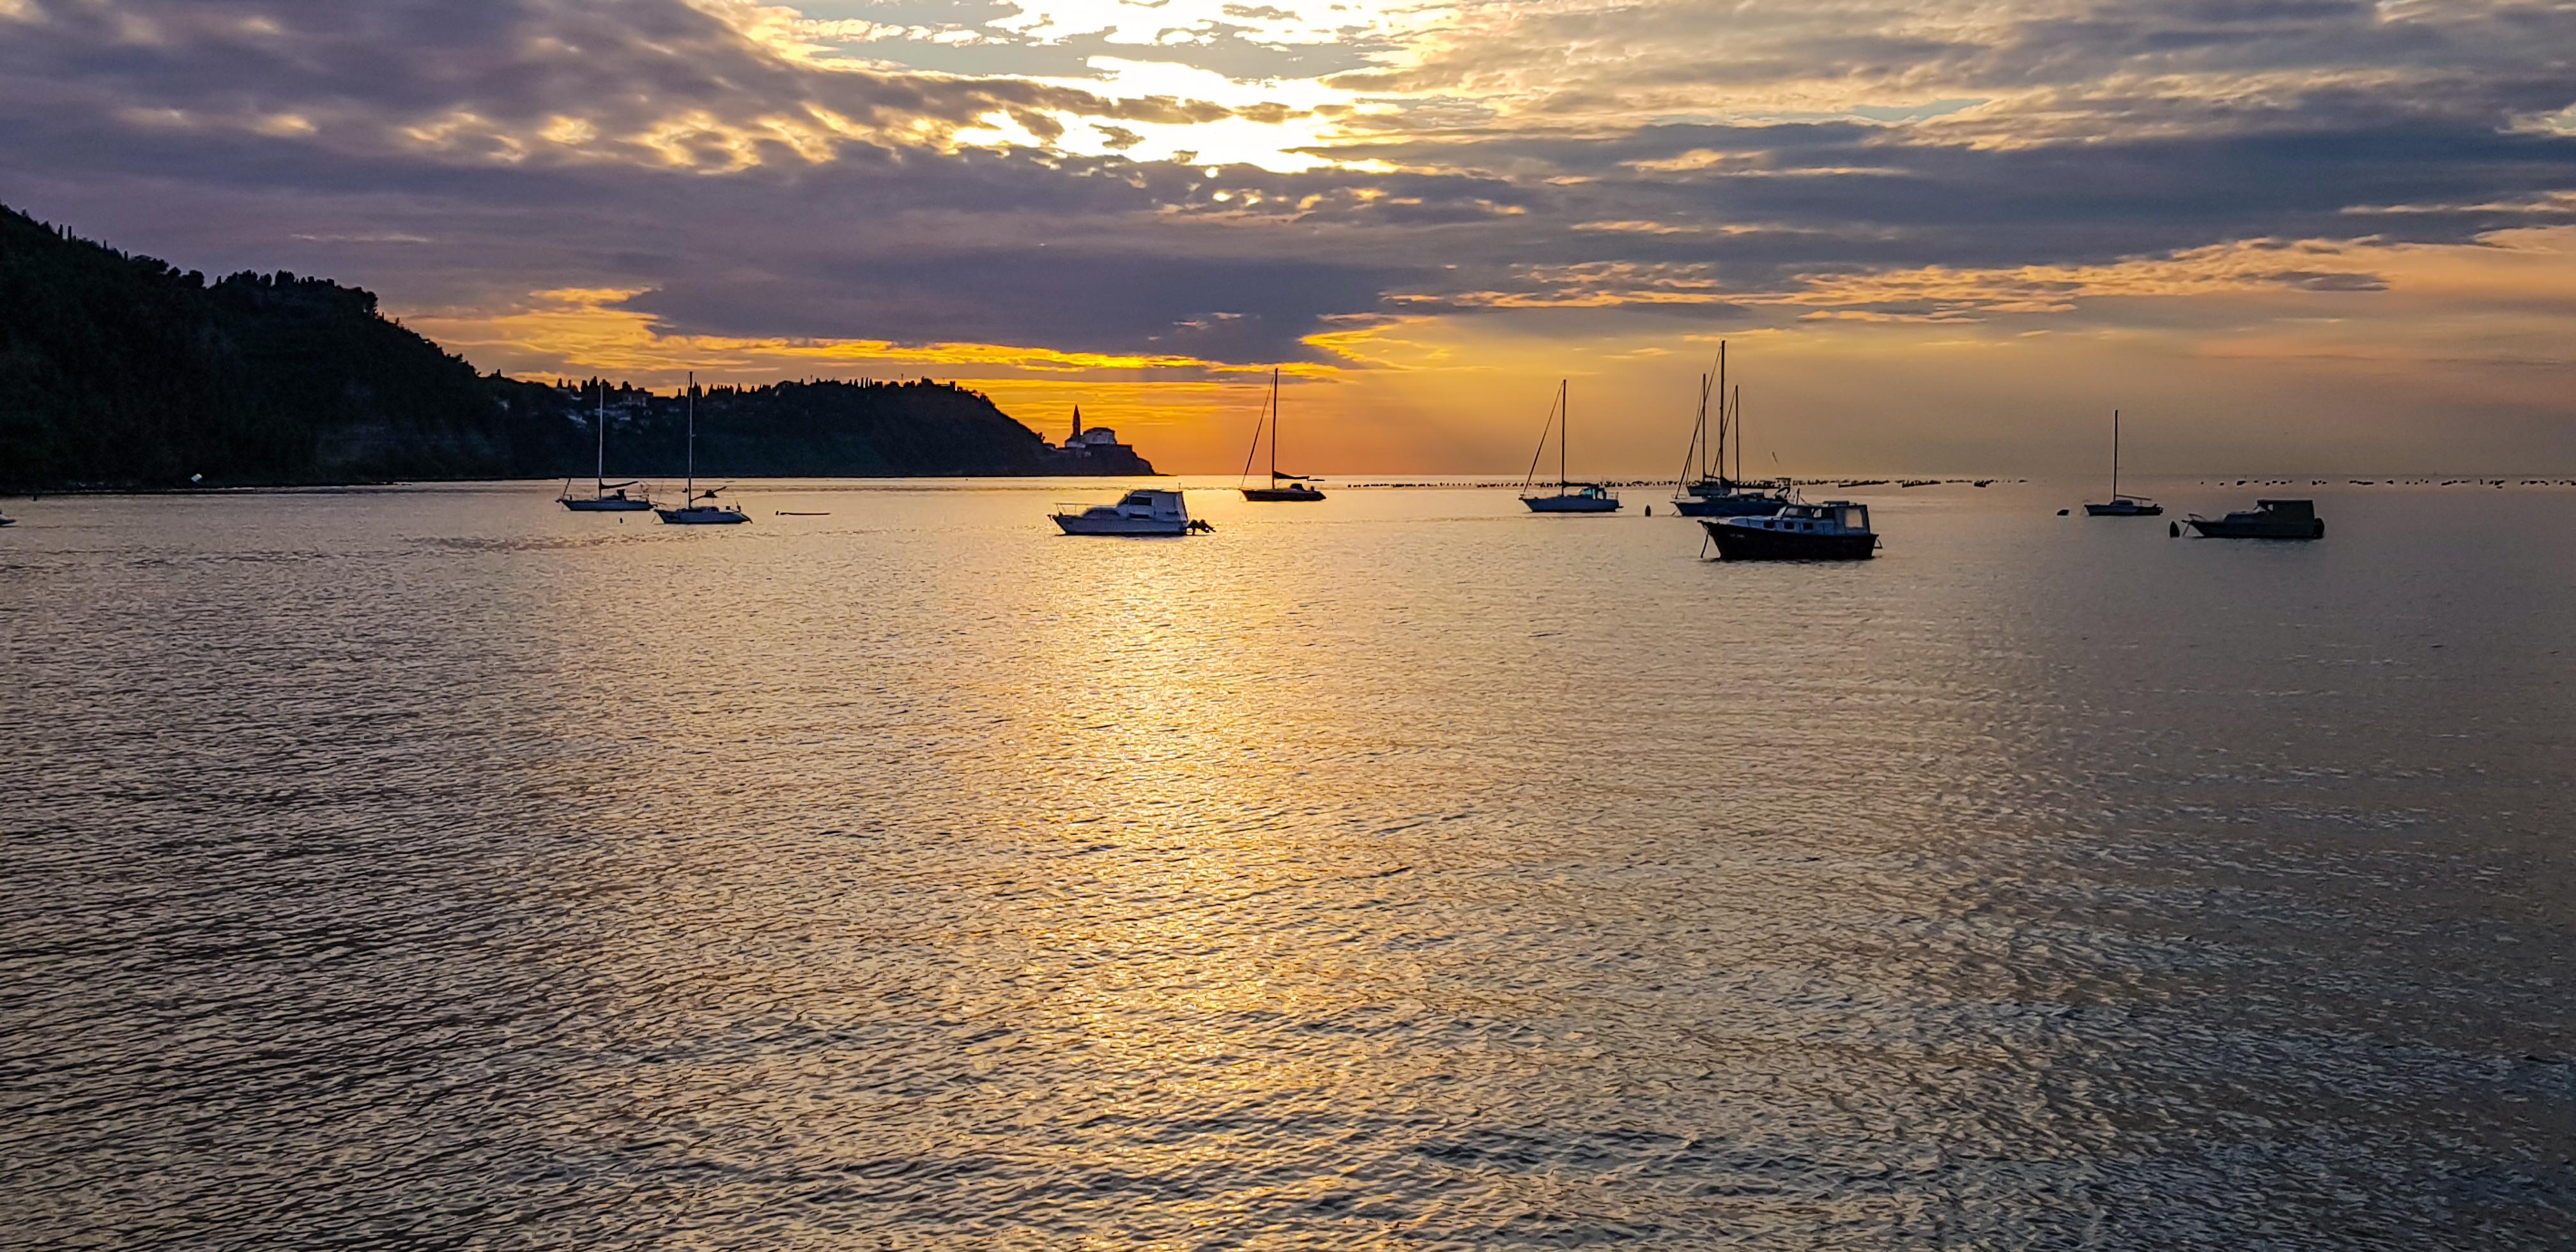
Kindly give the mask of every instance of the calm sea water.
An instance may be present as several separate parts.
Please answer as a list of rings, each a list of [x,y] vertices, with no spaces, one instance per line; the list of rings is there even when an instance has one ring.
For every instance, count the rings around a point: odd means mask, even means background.
[[[752,527],[692,530],[557,511],[550,485],[32,502],[0,540],[6,770],[0,772],[0,1241],[29,1246],[929,1247],[2004,1246],[2568,1246],[2576,1216],[2576,490],[2319,489],[2322,544],[2169,540],[2163,522],[2055,518],[2079,486],[1874,491],[1885,556],[1845,567],[1705,563],[1681,519],[1526,517],[1505,490],[1346,490],[1311,508],[1193,496],[1218,533],[1181,542],[1062,539],[1041,516],[1084,486],[747,485]],[[2168,503],[2211,512],[2258,492],[2171,486]]]

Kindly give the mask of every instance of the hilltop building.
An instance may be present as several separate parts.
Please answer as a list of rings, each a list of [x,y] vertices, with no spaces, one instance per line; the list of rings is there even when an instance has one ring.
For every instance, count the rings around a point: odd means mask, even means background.
[[[1071,433],[1060,446],[1060,451],[1077,456],[1089,457],[1096,456],[1123,460],[1136,458],[1134,448],[1119,441],[1113,428],[1103,427],[1084,428],[1080,408],[1076,405],[1073,412]]]

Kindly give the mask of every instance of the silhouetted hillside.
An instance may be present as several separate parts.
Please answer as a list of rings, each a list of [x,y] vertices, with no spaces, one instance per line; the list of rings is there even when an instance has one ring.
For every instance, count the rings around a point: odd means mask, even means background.
[[[316,278],[240,273],[209,284],[202,274],[89,243],[0,206],[0,487],[175,486],[201,474],[207,484],[279,484],[434,479],[587,476],[593,458],[592,398],[565,387],[479,375],[461,358],[378,314],[374,294]],[[1145,474],[1153,468],[1133,455],[1066,456],[973,391],[927,382],[781,384],[753,389],[716,388],[699,399],[699,468],[708,475],[916,475]],[[678,475],[684,451],[681,400],[621,391],[611,415],[611,471],[625,475]]]

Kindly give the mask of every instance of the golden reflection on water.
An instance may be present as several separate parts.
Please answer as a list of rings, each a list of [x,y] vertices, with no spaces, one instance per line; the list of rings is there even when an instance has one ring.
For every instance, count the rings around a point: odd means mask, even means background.
[[[1529,519],[1501,492],[1343,492],[1295,511],[1194,492],[1213,537],[1090,542],[1047,533],[1045,506],[1086,490],[745,488],[758,523],[719,535],[568,516],[521,488],[266,500],[75,501],[91,521],[18,547],[8,620],[32,680],[14,692],[29,767],[0,780],[16,843],[0,1062],[52,1084],[15,1105],[28,1229],[208,1243],[245,1229],[297,1244],[391,1237],[744,1246],[1378,1246],[2262,1242],[2289,1229],[2438,1240],[2466,1212],[2509,1236],[2554,1230],[2548,1202],[2471,1177],[2556,1179],[2567,1008],[2543,974],[2571,958],[2546,813],[2567,788],[2569,659],[2435,611],[2489,519],[2433,497],[2335,513],[2343,545],[2254,551],[2053,520],[2031,495],[1924,492],[1879,500],[1889,553],[1848,568],[1703,563],[1672,518]],[[2570,511],[2537,499],[2512,506],[2533,550],[2487,552],[2491,613],[2531,625],[2564,616]]]

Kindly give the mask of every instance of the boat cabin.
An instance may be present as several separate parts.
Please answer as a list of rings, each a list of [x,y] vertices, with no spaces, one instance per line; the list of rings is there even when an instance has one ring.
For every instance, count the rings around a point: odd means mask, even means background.
[[[1867,505],[1848,502],[1787,503],[1771,516],[1729,519],[1730,524],[1741,527],[1790,533],[1861,534],[1871,533]]]

